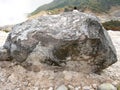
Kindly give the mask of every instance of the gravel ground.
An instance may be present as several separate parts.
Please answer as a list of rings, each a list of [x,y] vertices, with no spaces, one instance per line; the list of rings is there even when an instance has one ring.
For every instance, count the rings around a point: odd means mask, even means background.
[[[52,70],[50,66],[46,66],[49,68],[42,67],[41,70],[38,70],[37,66],[34,66],[34,71],[30,71],[26,69],[19,65],[16,65],[15,62],[7,61],[1,61],[0,64],[0,90],[56,90],[57,87],[61,85],[65,85],[70,88],[72,88],[69,90],[96,90],[96,87],[102,83],[111,83],[114,85],[116,85],[120,83],[120,46],[120,32],[118,31],[108,31],[111,37],[117,51],[118,58],[118,62],[108,68],[103,71],[100,75],[92,73],[88,74],[89,73],[83,73],[72,70],[74,71],[70,71],[59,68],[55,69],[54,68],[53,66]],[[0,46],[2,46],[3,45],[8,34],[3,32],[0,32]]]

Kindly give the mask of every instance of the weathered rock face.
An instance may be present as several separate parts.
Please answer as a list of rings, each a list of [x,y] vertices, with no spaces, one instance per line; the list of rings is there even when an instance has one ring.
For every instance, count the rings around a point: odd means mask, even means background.
[[[4,46],[5,49],[7,49],[7,56],[14,59],[15,60],[21,62],[26,62],[34,64],[38,64],[37,60],[38,61],[43,62],[49,63],[48,64],[61,66],[63,62],[67,65],[65,66],[72,69],[74,68],[78,69],[80,71],[90,71],[94,70],[98,71],[108,67],[109,66],[117,61],[116,53],[113,45],[110,38],[107,33],[104,29],[99,22],[97,18],[91,15],[80,13],[68,12],[70,13],[64,13],[59,15],[43,16],[36,19],[26,21],[26,22],[17,25],[13,27],[13,29],[9,35]]]

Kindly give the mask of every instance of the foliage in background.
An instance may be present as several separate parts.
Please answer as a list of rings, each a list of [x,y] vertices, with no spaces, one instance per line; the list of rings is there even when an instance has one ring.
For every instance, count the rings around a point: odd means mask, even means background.
[[[120,84],[116,87],[118,87],[118,90],[120,90]]]
[[[98,13],[110,11],[108,10],[113,6],[115,6],[120,5],[120,0],[52,0],[54,1],[48,4],[44,4],[46,5],[41,6],[31,13],[30,15],[34,15],[40,12],[40,11],[44,11],[45,9],[45,11],[57,9],[59,8],[59,9],[63,8],[62,9],[64,8],[65,11],[71,10],[71,7],[77,6],[78,8],[82,10],[89,9],[93,11],[94,12],[98,12]]]
[[[120,31],[120,21],[114,21],[113,20],[103,23],[104,28],[107,30],[111,30]]]

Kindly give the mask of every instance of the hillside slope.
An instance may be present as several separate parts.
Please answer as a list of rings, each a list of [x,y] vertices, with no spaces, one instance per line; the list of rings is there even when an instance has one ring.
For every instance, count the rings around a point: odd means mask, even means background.
[[[54,10],[52,9],[61,8],[68,9],[74,6],[77,6],[78,8],[83,10],[88,9],[94,11],[92,12],[97,12],[102,13],[100,12],[105,12],[109,11],[109,9],[113,6],[119,6],[120,4],[120,0],[52,0],[54,1],[48,4],[46,4],[37,8],[36,10],[31,13],[31,15],[34,15],[40,12],[41,11]]]

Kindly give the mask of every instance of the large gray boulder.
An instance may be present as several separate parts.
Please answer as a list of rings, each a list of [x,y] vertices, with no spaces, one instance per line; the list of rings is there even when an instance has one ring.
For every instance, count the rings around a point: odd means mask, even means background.
[[[7,50],[7,54],[6,56],[15,60],[22,63],[23,62],[27,62],[36,64],[39,63],[35,61],[37,61],[44,62],[48,64],[60,66],[63,66],[64,63],[66,67],[73,69],[71,68],[75,68],[81,71],[99,71],[111,65],[117,61],[116,52],[111,40],[108,34],[104,29],[97,18],[95,16],[79,12],[68,12],[63,14],[55,15],[41,16],[41,17],[18,24],[14,26],[8,37],[4,46],[5,47],[3,48]],[[0,60],[2,60],[2,57],[0,57]]]

